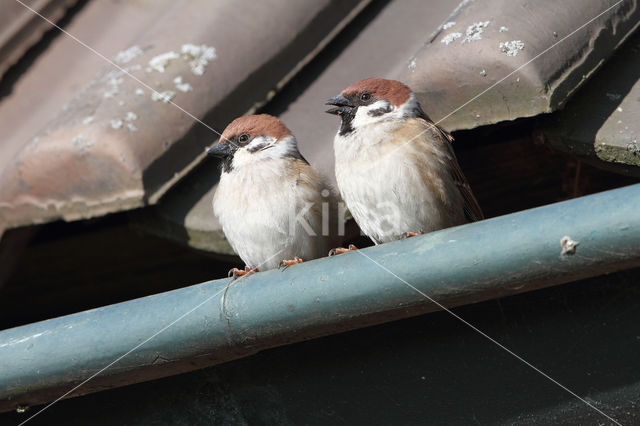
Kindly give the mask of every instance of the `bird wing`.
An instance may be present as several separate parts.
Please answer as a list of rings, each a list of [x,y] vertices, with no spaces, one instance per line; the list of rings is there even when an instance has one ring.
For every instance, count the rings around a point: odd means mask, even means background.
[[[444,141],[450,155],[447,166],[452,177],[463,198],[464,204],[463,206],[465,215],[470,222],[476,221],[484,219],[483,213],[475,197],[467,180],[458,163],[452,144],[454,139],[451,135],[428,118],[423,112],[421,118],[425,123],[425,127],[429,128],[436,133],[436,136],[441,137]]]

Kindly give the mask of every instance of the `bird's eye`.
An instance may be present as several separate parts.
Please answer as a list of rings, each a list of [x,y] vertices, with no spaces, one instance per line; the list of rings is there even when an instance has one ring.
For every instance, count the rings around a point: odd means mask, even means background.
[[[360,99],[363,101],[367,101],[371,99],[371,94],[367,92],[365,92],[360,95]]]
[[[249,139],[249,135],[247,133],[243,133],[238,137],[238,141],[242,143],[244,143],[248,141]]]

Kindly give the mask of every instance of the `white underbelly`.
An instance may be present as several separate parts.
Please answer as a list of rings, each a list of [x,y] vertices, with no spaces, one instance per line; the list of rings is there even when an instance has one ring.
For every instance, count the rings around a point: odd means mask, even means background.
[[[264,270],[276,268],[283,259],[292,259],[297,256],[307,260],[314,259],[326,255],[330,249],[330,242],[321,235],[322,227],[321,219],[310,214],[295,216],[305,208],[295,187],[287,187],[278,183],[270,185],[266,182],[261,186],[239,188],[221,180],[216,192],[213,204],[215,213],[222,226],[224,234],[235,251],[248,267]],[[314,232],[308,233],[310,227]]]
[[[399,150],[391,154],[381,156],[376,160],[342,162],[336,161],[336,177],[340,192],[348,208],[363,232],[378,244],[401,238],[405,232],[428,232],[462,223],[463,218],[446,214],[447,209],[440,194],[426,181],[424,174],[419,174],[417,165],[410,162],[411,157]]]

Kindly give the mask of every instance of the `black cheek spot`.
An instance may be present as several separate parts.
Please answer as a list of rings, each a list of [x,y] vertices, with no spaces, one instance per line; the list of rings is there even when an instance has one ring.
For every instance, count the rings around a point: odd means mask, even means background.
[[[265,148],[268,144],[265,142],[251,147],[246,150],[250,153],[254,153],[261,150]]]
[[[391,105],[386,105],[386,106],[369,111],[368,110],[368,115],[372,117],[377,117],[390,112],[392,111],[392,109]]]

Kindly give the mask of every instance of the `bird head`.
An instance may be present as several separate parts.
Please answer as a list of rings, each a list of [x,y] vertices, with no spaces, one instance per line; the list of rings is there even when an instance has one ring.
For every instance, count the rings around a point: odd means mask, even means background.
[[[335,106],[325,112],[341,116],[342,122],[339,132],[340,135],[345,135],[367,125],[389,120],[397,120],[409,117],[427,117],[421,109],[416,97],[408,86],[398,81],[378,78],[368,78],[353,83],[347,87],[338,95],[328,100],[325,104]]]
[[[223,159],[223,172],[229,172],[236,168],[241,168],[267,160],[274,160],[286,158],[302,158],[298,150],[296,141],[291,132],[277,117],[266,114],[244,116],[237,118],[228,125],[223,132],[218,142],[207,150],[208,155],[219,157]]]

